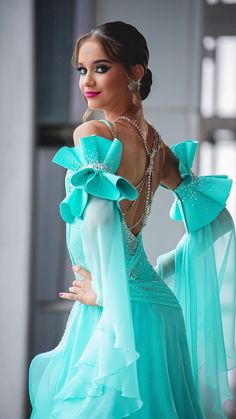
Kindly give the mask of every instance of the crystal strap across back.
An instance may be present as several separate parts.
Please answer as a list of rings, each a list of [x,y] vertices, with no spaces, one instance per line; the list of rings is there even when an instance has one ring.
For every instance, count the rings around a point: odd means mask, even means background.
[[[159,134],[151,124],[148,124],[154,132],[154,144],[152,150],[149,149],[147,140],[143,132],[137,123],[137,122],[131,119],[124,115],[122,115],[114,121],[124,120],[133,125],[137,132],[139,137],[142,141],[144,145],[146,152],[149,157],[149,163],[140,182],[136,186],[138,191],[138,195],[136,199],[132,201],[131,205],[124,211],[122,213],[123,217],[135,205],[141,194],[144,187],[145,199],[145,207],[144,211],[139,218],[137,222],[130,226],[129,227],[130,231],[142,222],[142,227],[147,224],[148,215],[150,214],[153,196],[152,187],[152,180],[154,169],[154,159],[156,154],[159,150],[161,145],[161,137]]]

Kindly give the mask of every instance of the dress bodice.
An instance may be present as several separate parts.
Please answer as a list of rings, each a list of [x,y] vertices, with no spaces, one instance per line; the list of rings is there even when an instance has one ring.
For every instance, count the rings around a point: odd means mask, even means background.
[[[146,254],[143,243],[142,230],[135,236],[128,227],[122,214],[120,212],[125,256],[125,261],[128,275],[130,298],[137,301],[142,301],[172,305],[179,306],[177,299],[167,286],[161,279],[149,261]],[[81,240],[81,229],[83,225],[83,220],[77,219],[74,224],[67,223],[67,247],[73,264],[83,266],[85,269],[90,270],[86,264],[86,256],[83,250],[83,244]],[[71,172],[68,170],[66,174],[65,183],[67,193],[69,193],[71,189],[71,184],[70,180],[71,176]],[[161,299],[156,297],[161,293],[162,297]]]

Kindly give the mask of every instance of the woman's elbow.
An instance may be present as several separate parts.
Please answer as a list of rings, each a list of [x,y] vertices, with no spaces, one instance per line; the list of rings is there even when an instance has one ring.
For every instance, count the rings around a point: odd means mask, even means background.
[[[181,184],[183,180],[180,174],[179,167],[179,161],[176,157],[172,152],[169,147],[167,147],[166,152],[164,165],[162,173],[161,183],[163,184],[170,189],[174,190],[175,189]]]

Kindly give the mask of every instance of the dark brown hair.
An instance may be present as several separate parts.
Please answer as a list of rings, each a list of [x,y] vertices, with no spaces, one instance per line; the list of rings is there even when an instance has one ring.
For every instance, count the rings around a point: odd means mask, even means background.
[[[145,100],[150,91],[152,83],[152,73],[148,68],[149,52],[145,38],[134,26],[120,21],[116,21],[112,22],[108,22],[96,27],[78,39],[72,58],[72,63],[76,68],[78,65],[78,56],[81,45],[89,38],[95,38],[101,43],[108,57],[114,61],[121,63],[125,68],[128,74],[129,74],[132,67],[136,64],[141,64],[144,68],[145,72],[141,81],[140,94],[141,100]]]

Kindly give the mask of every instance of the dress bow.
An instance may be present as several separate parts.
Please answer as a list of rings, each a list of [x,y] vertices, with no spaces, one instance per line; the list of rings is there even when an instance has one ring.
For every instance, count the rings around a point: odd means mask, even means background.
[[[138,193],[136,188],[125,178],[115,174],[119,167],[122,151],[122,144],[116,137],[113,141],[94,135],[81,138],[79,145],[72,147],[65,146],[59,149],[53,158],[52,162],[64,167],[71,172],[71,187],[69,192],[65,198],[60,204],[60,212],[64,221],[70,223],[74,223],[76,218],[83,219],[83,214],[90,195],[118,202],[124,199],[133,200],[137,197]]]

